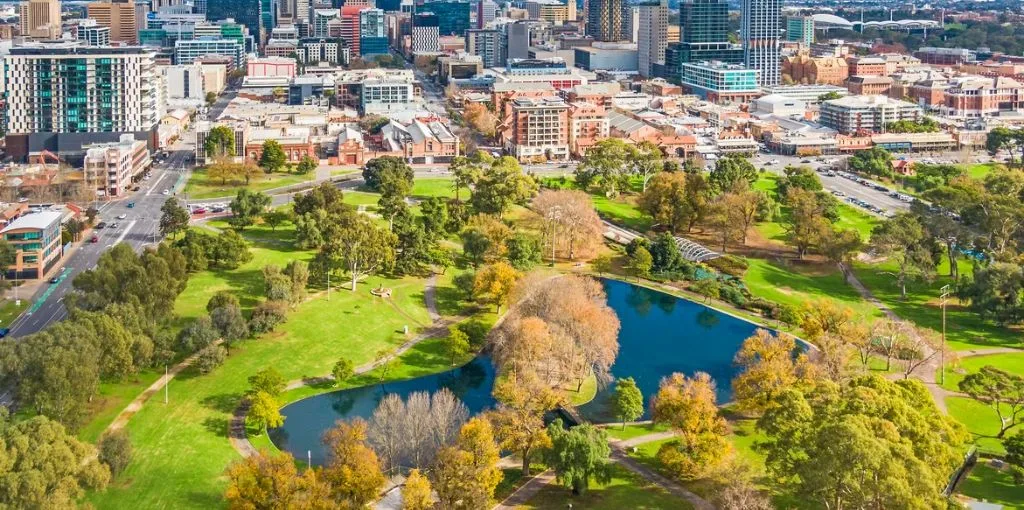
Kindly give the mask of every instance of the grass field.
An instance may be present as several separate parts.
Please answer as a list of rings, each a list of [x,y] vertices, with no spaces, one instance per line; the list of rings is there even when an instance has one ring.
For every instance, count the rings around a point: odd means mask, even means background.
[[[967,165],[967,175],[972,178],[982,180],[996,168],[1001,163],[978,163],[974,164]]]
[[[995,412],[990,406],[966,397],[946,397],[947,412],[955,419],[964,424],[972,435],[975,443],[982,451],[997,454],[1006,453],[1000,439],[996,437],[1000,427],[998,418]],[[1009,429],[1006,434],[1011,435],[1018,431],[1019,427]]]
[[[959,486],[960,493],[978,500],[996,504],[1001,504],[1005,510],[1024,510],[1024,486],[1018,485],[1014,482],[1011,474],[1005,470],[998,470],[979,460],[978,464],[972,469],[968,476]]]
[[[624,429],[619,425],[613,424],[609,424],[603,428],[610,437],[622,440],[626,440],[650,434],[661,432],[668,430],[667,426],[650,424],[627,424]]]
[[[570,508],[581,510],[617,510],[627,508],[637,510],[683,510],[693,508],[689,503],[677,498],[658,486],[649,483],[637,475],[618,465],[612,465],[612,478],[609,484],[591,484],[590,488],[583,496],[573,496],[570,490],[556,483],[550,484],[542,489],[525,505],[520,506],[517,510],[559,510]]]
[[[946,275],[948,266],[945,262],[938,267],[938,275],[929,282],[916,280],[907,282],[907,299],[902,299],[896,279],[892,274],[894,267],[891,263],[871,264],[855,263],[854,270],[859,280],[878,298],[902,318],[913,322],[919,326],[941,331],[942,317],[939,297],[942,285],[954,284]],[[1020,332],[999,326],[985,320],[952,298],[947,304],[947,339],[951,348],[957,350],[988,347],[1017,346],[1020,342]],[[962,260],[960,266],[962,274],[969,274],[970,266]]]
[[[593,194],[592,198],[595,208],[601,217],[611,222],[639,232],[645,232],[650,229],[653,224],[653,220],[641,212],[636,204],[636,195],[623,195],[616,198],[609,198],[599,195]]]
[[[967,357],[959,361],[954,365],[947,365],[944,388],[953,391],[958,391],[958,383],[968,374],[976,372],[983,367],[989,365],[1020,376],[1024,376],[1024,351],[1017,353],[1008,353]],[[935,381],[939,380],[938,373]]]
[[[872,305],[862,300],[855,290],[845,282],[841,273],[838,269],[818,264],[800,265],[798,261],[779,262],[762,259],[747,258],[749,267],[743,278],[744,283],[753,295],[792,306],[801,307],[810,300],[827,298],[852,308],[858,313],[867,316],[880,316],[880,312]]]
[[[881,221],[879,217],[874,216],[846,203],[841,202],[837,209],[839,219],[833,224],[836,228],[845,229],[854,229],[860,233],[862,240],[867,241],[870,237],[872,229]],[[761,173],[758,180],[752,185],[753,189],[769,193],[777,202],[782,200],[778,195],[777,190],[779,176],[771,173]],[[757,223],[756,228],[765,238],[781,242],[785,242],[785,226],[779,221]],[[786,214],[784,209],[782,214]]]
[[[8,327],[33,303],[28,299],[22,299],[20,305],[17,305],[13,298],[5,300],[0,305],[0,328],[4,327]]]
[[[264,191],[269,189],[297,184],[313,180],[316,172],[311,172],[307,174],[287,173],[281,172],[270,174],[262,174],[251,179],[247,187],[243,180],[233,181],[229,180],[223,183],[219,180],[209,178],[204,168],[196,168],[192,173],[184,189],[190,199],[205,199],[234,196],[241,189],[246,188],[252,191]]]

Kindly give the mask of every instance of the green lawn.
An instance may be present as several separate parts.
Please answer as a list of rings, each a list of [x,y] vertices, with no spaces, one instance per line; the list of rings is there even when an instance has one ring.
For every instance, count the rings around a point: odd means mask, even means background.
[[[948,277],[948,266],[944,262],[938,269],[939,275],[930,282],[913,280],[907,283],[907,299],[902,299],[895,277],[891,274],[895,268],[890,263],[872,264],[856,263],[854,267],[858,279],[879,299],[893,310],[899,317],[913,322],[919,326],[941,331],[942,318],[939,296],[943,285],[954,283]],[[1019,346],[1021,332],[998,326],[983,319],[953,298],[947,302],[947,339],[951,348],[957,350],[990,347]],[[962,274],[969,274],[970,266],[960,261]]]
[[[1019,510],[1024,509],[1024,486],[1018,485],[1014,482],[1011,474],[1005,470],[998,470],[988,465],[984,459],[979,459],[978,463],[971,471],[968,477],[959,485],[959,493],[975,499],[992,503],[1001,504],[1005,510]]]
[[[877,217],[867,213],[860,209],[841,201],[837,209],[839,219],[833,224],[836,228],[847,229],[853,229],[859,232],[863,240],[867,241],[870,237],[871,231],[881,220]],[[766,192],[776,200],[782,202],[777,192],[779,175],[768,173],[760,173],[758,180],[752,185],[753,189]],[[757,223],[755,227],[765,238],[785,243],[785,226],[779,221]]]
[[[448,178],[422,178],[415,179],[411,195],[416,198],[442,197],[445,198],[454,198],[455,194],[452,185],[452,179]],[[467,190],[462,190],[461,195],[464,200],[467,194]]]
[[[967,357],[962,359],[954,365],[947,366],[943,387],[952,391],[958,391],[958,383],[968,374],[976,372],[983,367],[989,365],[1020,376],[1024,376],[1024,351],[1017,353],[1009,353]],[[937,382],[939,376],[935,374]]]
[[[789,261],[785,264],[763,259],[746,258],[749,266],[742,280],[753,295],[799,308],[812,299],[828,298],[852,308],[858,313],[867,316],[880,316],[880,312],[872,305],[862,300],[855,290],[845,282],[839,269],[819,265],[803,266],[797,261]]]
[[[946,397],[946,403],[948,412],[952,417],[965,425],[974,438],[975,443],[982,451],[997,454],[1006,453],[1000,441],[996,436],[999,430],[999,420],[995,412],[990,406],[966,397]],[[1018,431],[1019,427],[1008,430],[1007,435],[1012,435]]]
[[[518,510],[560,510],[568,508],[583,510],[618,510],[622,509],[647,510],[663,509],[682,510],[693,508],[689,503],[672,495],[660,487],[649,483],[639,476],[618,465],[612,465],[613,475],[609,484],[592,484],[589,490],[582,496],[573,496],[570,490],[556,483],[550,484],[542,489],[525,505],[520,506]]]
[[[626,440],[650,434],[661,432],[668,430],[667,426],[650,424],[627,424],[624,429],[620,425],[612,424],[602,427],[610,437],[622,440]]]
[[[608,198],[600,195],[592,194],[592,199],[596,210],[602,218],[621,226],[640,232],[645,232],[650,229],[653,224],[653,220],[640,211],[636,204],[634,195],[623,195],[616,198]]]
[[[252,191],[263,191],[274,188],[302,183],[315,179],[314,171],[304,175],[294,173],[286,173],[282,172],[270,174],[265,174],[253,178],[247,187],[243,180],[233,181],[229,180],[223,183],[219,180],[208,178],[205,168],[198,168],[193,170],[192,174],[185,186],[184,191],[190,199],[204,199],[234,196],[238,190],[246,188]]]
[[[20,305],[16,305],[14,298],[2,301],[4,302],[0,306],[0,327],[8,327],[33,303],[28,299],[21,299]]]
[[[158,370],[146,370],[139,373],[131,380],[118,383],[100,383],[99,394],[88,404],[90,420],[77,434],[78,438],[82,440],[95,443],[106,428],[125,407],[163,374],[162,368]]]
[[[967,166],[967,175],[972,178],[982,180],[998,166],[1002,163],[975,163]]]

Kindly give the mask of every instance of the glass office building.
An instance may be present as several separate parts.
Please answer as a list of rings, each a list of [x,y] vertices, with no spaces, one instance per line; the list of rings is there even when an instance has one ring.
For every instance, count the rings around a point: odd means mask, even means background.
[[[440,36],[456,35],[457,36],[464,36],[466,31],[470,29],[470,5],[468,2],[448,1],[441,1],[439,2],[429,2],[416,6],[416,13],[432,13],[436,15],[438,19],[438,28]]]

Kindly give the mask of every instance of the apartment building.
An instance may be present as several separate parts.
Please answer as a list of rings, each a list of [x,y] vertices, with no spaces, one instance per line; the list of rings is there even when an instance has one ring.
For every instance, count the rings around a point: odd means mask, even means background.
[[[820,123],[843,134],[868,133],[878,133],[883,132],[886,125],[892,122],[903,120],[918,121],[923,117],[923,110],[917,105],[908,102],[879,95],[872,96],[850,96],[838,99],[825,101],[820,106]]]
[[[87,5],[87,17],[96,21],[99,25],[110,28],[110,37],[111,41],[132,45],[139,44],[139,30],[145,28],[146,9],[144,4],[123,0],[107,0],[103,1],[91,2]]]
[[[61,9],[59,0],[28,0],[19,4],[19,31],[21,35],[33,39],[51,40],[59,38],[61,33]]]
[[[847,61],[849,68],[849,76],[887,76],[888,74],[886,61],[879,57],[850,57]]]
[[[90,19],[80,20],[77,29],[77,39],[87,45],[94,46],[109,46],[111,42],[111,31],[109,27],[99,25],[97,21]]]
[[[99,197],[117,197],[125,195],[134,180],[141,176],[151,165],[150,153],[145,142],[136,140],[130,135],[122,135],[118,142],[93,145],[87,149],[84,161],[84,173],[87,184],[94,189]]]
[[[61,242],[61,221],[64,214],[54,211],[42,211],[21,216],[9,223],[0,232],[3,237],[15,250],[15,263],[5,269],[5,278],[9,280],[43,279],[46,273],[60,262],[64,251]]]
[[[230,59],[231,65],[229,71],[236,69],[244,69],[246,65],[246,54],[244,46],[236,40],[219,38],[204,38],[191,40],[179,40],[175,42],[174,51],[174,62],[179,65],[193,64],[203,58],[212,55],[220,55]]]
[[[995,115],[1001,112],[1019,110],[1024,109],[1024,84],[1012,78],[999,76],[994,78],[977,77],[955,80],[945,91],[945,101],[941,110],[944,114],[954,117],[979,117]]]
[[[45,149],[64,155],[81,154],[83,144],[114,141],[122,134],[131,133],[138,139],[147,140],[155,147],[155,133],[163,112],[163,99],[154,53],[139,47],[95,47],[83,46],[76,42],[30,43],[14,47],[4,59],[4,74],[7,108],[6,116],[7,150],[14,158],[22,158]]]
[[[610,124],[605,106],[584,102],[570,103],[570,108],[568,116],[569,128],[569,149],[571,154],[577,157],[582,157],[590,147],[609,136]]]
[[[864,76],[858,75],[849,77],[847,87],[850,93],[854,95],[888,95],[893,85],[894,81],[890,76]]]
[[[507,130],[503,132],[505,148],[520,161],[543,160],[563,160],[569,158],[569,125],[568,118],[569,106],[562,99],[554,97],[538,98],[516,98],[511,101],[511,113]]]

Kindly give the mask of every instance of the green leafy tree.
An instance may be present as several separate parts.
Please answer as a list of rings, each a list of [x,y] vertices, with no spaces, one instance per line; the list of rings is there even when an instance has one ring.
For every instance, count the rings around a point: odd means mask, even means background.
[[[208,246],[207,258],[209,259],[211,265],[227,269],[234,269],[251,260],[253,256],[249,248],[249,243],[239,234],[232,230],[224,232],[213,240]]]
[[[669,234],[663,233],[658,235],[648,249],[652,259],[652,270],[656,272],[667,272],[682,270],[687,264],[681,253],[675,239]]]
[[[631,274],[638,278],[648,276],[653,266],[653,260],[650,252],[642,246],[637,248],[631,256],[628,264],[628,268]]]
[[[247,425],[255,428],[262,432],[270,428],[276,428],[282,426],[285,418],[280,412],[281,405],[275,397],[263,391],[258,391],[250,397],[250,406],[246,418]]]
[[[648,183],[652,177],[653,177],[664,168],[663,155],[661,149],[654,143],[646,140],[639,143],[631,152],[629,160],[633,173],[640,177],[642,184],[642,190],[646,191]]]
[[[638,203],[640,210],[652,217],[658,224],[666,226],[674,232],[687,231],[692,223],[692,218],[695,213],[687,199],[686,187],[688,176],[682,173],[662,173],[653,176],[640,198]]]
[[[635,420],[643,415],[644,407],[643,396],[632,377],[621,378],[616,381],[615,391],[612,398],[612,405],[614,410],[615,416],[622,421],[622,428],[625,429],[626,422]]]
[[[332,369],[332,374],[336,385],[342,384],[355,375],[355,367],[352,361],[346,358],[342,358],[335,363]]]
[[[386,181],[391,181],[391,186],[406,186],[406,189],[411,189],[414,177],[414,172],[402,158],[393,156],[382,156],[371,160],[366,163],[362,173],[367,188],[373,191],[382,191],[381,185]]]
[[[614,196],[627,189],[629,185],[629,163],[635,152],[622,138],[605,138],[588,149],[576,170],[576,181],[584,190],[597,183],[601,191],[610,196]]]
[[[260,192],[255,192],[243,188],[238,191],[236,196],[230,204],[232,215],[228,222],[236,229],[242,230],[246,227],[254,224],[257,218],[260,218],[270,204],[271,200],[270,196]]]
[[[208,313],[218,308],[226,306],[239,306],[239,302],[236,296],[229,291],[223,290],[217,292],[207,301],[206,310]]]
[[[172,197],[167,199],[161,207],[161,216],[159,226],[161,236],[169,236],[174,237],[179,233],[185,231],[188,227],[190,216],[189,212],[177,202],[179,201]]]
[[[445,236],[448,232],[447,228],[449,221],[449,216],[448,205],[444,199],[437,197],[431,197],[421,202],[420,207],[421,207],[423,227],[427,235],[433,239],[438,239]]]
[[[557,480],[570,489],[576,496],[585,493],[591,480],[601,483],[610,483],[612,473],[610,457],[611,450],[607,440],[607,435],[604,431],[589,424],[579,425],[570,429],[565,428],[559,418],[548,426],[547,432],[551,439],[552,446],[544,452],[545,462],[555,471]]]
[[[262,144],[262,151],[259,160],[259,166],[263,168],[266,173],[278,172],[283,169],[287,161],[287,157],[280,143],[275,140],[269,139]]]
[[[507,156],[503,156],[492,163],[488,170],[478,177],[470,203],[475,211],[482,214],[493,214],[500,218],[511,206],[525,204],[537,191],[537,185],[532,177],[524,173],[518,161],[514,158]]]
[[[211,91],[206,93],[205,98],[205,99],[207,106],[213,106],[216,102],[217,98],[217,94],[215,92]]]
[[[248,378],[248,382],[250,386],[249,394],[254,394],[262,392],[274,397],[279,396],[284,390],[287,384],[283,376],[274,367],[268,367],[257,372]]]
[[[832,91],[827,93],[823,94],[818,97],[818,102],[822,102],[830,100],[840,99],[842,96],[838,91]]]
[[[319,164],[318,160],[308,155],[304,156],[296,166],[297,173],[305,175],[311,172],[315,171]]]
[[[858,151],[848,160],[848,167],[855,172],[868,175],[882,177],[891,177],[893,173],[893,168],[891,164],[892,156],[885,148],[879,147],[872,147],[871,149]]]
[[[931,250],[927,243],[928,239],[924,229],[915,216],[908,213],[900,213],[876,226],[872,231],[870,245],[879,256],[886,257],[896,265],[896,270],[888,273],[895,277],[901,293],[901,299],[907,299],[906,284],[908,279],[918,277],[926,279],[931,277],[935,270],[936,264]]]
[[[227,351],[222,345],[210,345],[199,352],[194,365],[200,374],[208,374],[216,368],[222,365],[227,356]]]
[[[1020,486],[1024,481],[1024,433],[1018,433],[1004,439],[1002,443],[1006,452],[1005,461],[1012,466],[1015,482]]]
[[[351,290],[355,293],[358,280],[381,269],[388,268],[394,263],[395,255],[396,236],[387,230],[379,227],[366,217],[352,212],[328,229],[329,234],[315,257],[312,266],[313,272],[321,274],[341,268],[347,270],[351,279]]]
[[[541,261],[541,246],[540,239],[534,236],[523,233],[517,233],[505,242],[507,251],[507,257],[511,265],[518,270],[525,271],[530,269]]]
[[[733,189],[738,182],[745,181],[748,185],[752,185],[758,178],[757,170],[749,160],[745,157],[737,155],[728,155],[716,161],[715,167],[708,176],[708,180],[712,187],[716,192],[721,193]]]
[[[958,385],[960,390],[972,398],[988,405],[994,410],[1000,422],[1000,429],[996,437],[1003,438],[1006,432],[1020,424],[1024,413],[1024,377],[1019,376],[991,366],[984,366],[977,372],[969,374],[962,379]]]
[[[290,216],[286,210],[278,209],[271,209],[264,212],[261,216],[264,224],[271,227],[272,231],[276,231],[276,228],[289,220]]]
[[[132,460],[132,445],[127,432],[124,428],[120,428],[103,433],[97,445],[98,455],[98,459],[109,468],[112,477],[116,477],[120,475]]]
[[[444,345],[447,352],[449,354],[451,365],[455,367],[456,360],[461,358],[469,352],[470,347],[469,336],[464,332],[457,328],[453,327],[449,329],[449,334],[445,339]]]
[[[230,127],[224,126],[214,126],[206,135],[203,147],[207,156],[216,159],[227,157],[232,157],[236,155],[235,146],[235,136],[234,132]]]
[[[449,165],[449,170],[453,177],[452,185],[455,192],[455,200],[460,201],[461,189],[469,190],[479,179],[482,172],[482,168],[478,158],[471,158],[463,156],[455,156]]]
[[[249,336],[249,330],[248,325],[238,305],[227,305],[215,309],[209,314],[214,326],[228,345],[245,338]]]
[[[211,319],[206,316],[202,316],[195,319],[179,332],[177,340],[179,352],[190,353],[197,352],[205,348],[218,339],[219,333],[213,324]]]
[[[1020,298],[1024,293],[1024,270],[1019,264],[996,261],[985,267],[976,267],[973,277],[963,277],[957,286],[957,294],[960,299],[969,302],[970,309],[986,319],[992,319],[1001,324],[1017,324],[1024,320],[1024,303]]]

